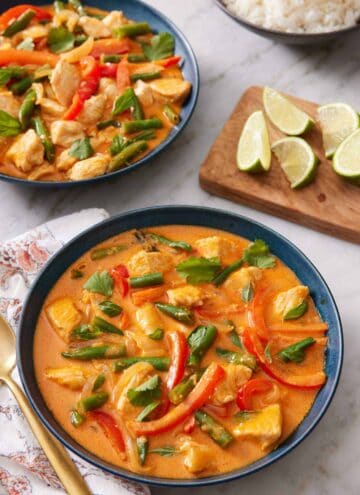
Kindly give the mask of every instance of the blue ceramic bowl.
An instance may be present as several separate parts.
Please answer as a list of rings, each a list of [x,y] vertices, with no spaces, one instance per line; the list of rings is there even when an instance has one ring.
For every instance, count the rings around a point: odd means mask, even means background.
[[[65,182],[61,181],[30,181],[26,179],[16,178],[0,173],[0,180],[6,181],[22,185],[32,186],[46,188],[67,188],[81,185],[85,186],[110,180],[130,172],[138,168],[147,164],[153,163],[153,159],[175,140],[187,125],[193,113],[198,99],[200,79],[197,61],[194,53],[189,43],[185,37],[172,21],[156,9],[140,0],[83,0],[84,5],[100,8],[104,10],[122,10],[126,16],[137,21],[147,21],[155,32],[168,31],[175,37],[175,50],[176,54],[181,56],[184,62],[182,67],[182,71],[185,79],[192,83],[192,89],[191,94],[183,106],[181,114],[181,122],[176,126],[172,130],[166,139],[152,151],[144,157],[125,168],[105,175],[86,180]],[[0,13],[21,2],[14,0],[1,0]],[[51,4],[53,0],[32,0],[30,3],[41,6],[47,4]]]
[[[296,447],[316,426],[326,411],[335,393],[341,371],[343,355],[343,340],[341,324],[337,308],[332,295],[321,275],[310,261],[291,243],[283,237],[265,226],[244,217],[228,213],[220,210],[188,206],[163,206],[133,211],[116,216],[93,227],[81,234],[59,251],[45,267],[33,285],[24,307],[18,338],[18,365],[21,379],[27,395],[33,407],[46,427],[67,447],[84,459],[105,470],[128,479],[165,486],[197,486],[214,484],[240,478],[264,468],[282,457]],[[313,299],[322,318],[329,324],[326,366],[327,382],[319,392],[311,410],[293,434],[274,451],[258,461],[243,468],[220,475],[190,480],[168,479],[132,473],[102,460],[86,450],[67,434],[56,421],[47,407],[35,380],[33,357],[33,340],[36,323],[44,301],[48,293],[65,270],[82,255],[100,242],[127,230],[167,224],[176,224],[195,225],[221,229],[253,240],[257,238],[263,239],[269,244],[272,252],[294,271],[304,285],[309,286]]]

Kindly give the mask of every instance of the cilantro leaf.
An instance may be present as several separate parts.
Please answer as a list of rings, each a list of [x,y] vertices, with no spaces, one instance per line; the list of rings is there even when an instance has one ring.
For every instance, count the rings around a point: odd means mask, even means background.
[[[197,284],[211,282],[214,278],[221,268],[221,264],[219,258],[209,258],[209,259],[201,257],[200,258],[194,257],[190,257],[176,266],[176,270],[181,277],[185,278],[188,283]]]
[[[254,242],[250,243],[248,247],[244,251],[243,256],[243,260],[251,266],[255,266],[259,268],[273,268],[275,265],[275,257],[270,254],[269,246],[264,241],[260,239],[256,239]]]
[[[75,39],[74,34],[64,27],[59,27],[55,28],[51,28],[48,35],[48,45],[50,49],[53,53],[61,53],[70,50],[74,47]]]
[[[306,300],[304,300],[301,304],[296,307],[291,309],[285,314],[284,319],[285,320],[290,320],[297,319],[304,315],[306,312],[308,308],[308,304]]]
[[[68,153],[71,156],[79,160],[84,160],[90,158],[94,153],[94,151],[91,145],[89,137],[84,137],[86,138],[79,139],[73,142],[73,143]]]
[[[149,61],[158,60],[170,57],[174,55],[175,43],[175,39],[170,33],[166,32],[162,32],[152,38],[150,44],[142,44],[144,54]]]
[[[137,387],[133,389],[128,390],[127,396],[132,405],[137,406],[142,406],[144,407],[148,405],[161,397],[161,378],[157,375],[155,375]]]
[[[305,350],[316,342],[312,337],[308,337],[294,344],[289,346],[278,352],[278,356],[282,361],[287,362],[291,361],[299,364],[304,360],[305,356]]]
[[[131,88],[127,88],[120,97],[117,98],[114,104],[113,110],[111,115],[116,116],[121,114],[127,110],[131,110],[131,112],[135,120],[140,120],[144,118],[144,115],[139,101],[133,89]]]
[[[91,292],[102,294],[106,296],[111,296],[113,292],[113,288],[114,282],[112,278],[107,271],[100,272],[96,271],[87,281],[84,285],[83,288]]]
[[[21,133],[21,125],[18,119],[15,118],[6,112],[2,110],[0,110],[0,136],[3,137],[8,137],[15,136]]]

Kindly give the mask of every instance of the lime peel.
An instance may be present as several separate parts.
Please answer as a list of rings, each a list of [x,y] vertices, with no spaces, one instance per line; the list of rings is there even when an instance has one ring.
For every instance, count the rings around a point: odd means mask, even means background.
[[[271,164],[271,150],[268,132],[263,111],[256,111],[250,115],[245,124],[239,140],[236,159],[239,170],[246,172],[256,173],[270,170]]]

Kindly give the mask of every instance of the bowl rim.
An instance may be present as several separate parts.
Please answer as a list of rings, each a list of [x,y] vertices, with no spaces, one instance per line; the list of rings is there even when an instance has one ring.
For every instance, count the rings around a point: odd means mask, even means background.
[[[83,231],[67,243],[48,260],[32,284],[24,303],[17,336],[17,364],[21,382],[29,402],[44,425],[64,446],[88,463],[116,476],[122,477],[128,480],[155,486],[178,487],[194,487],[215,485],[221,483],[236,480],[257,472],[271,465],[286,455],[296,447],[311,433],[321,420],[330,405],[338,386],[343,364],[344,344],[342,325],[337,305],[328,285],[318,270],[308,257],[294,244],[279,233],[263,224],[248,217],[220,209],[199,206],[185,205],[162,205],[153,207],[131,210],[111,217]],[[197,479],[187,479],[163,478],[143,475],[121,468],[101,459],[76,442],[62,427],[52,415],[52,420],[57,424],[57,429],[48,421],[37,401],[30,392],[23,366],[23,360],[24,356],[21,347],[23,329],[26,325],[26,319],[27,307],[37,286],[46,275],[47,270],[55,263],[60,255],[70,250],[84,238],[100,229],[119,223],[128,218],[147,215],[155,215],[169,210],[173,212],[187,211],[190,219],[194,213],[225,216],[232,219],[236,222],[246,222],[258,229],[264,230],[284,243],[294,251],[296,257],[312,269],[316,278],[326,289],[334,319],[336,323],[334,327],[339,341],[338,356],[334,364],[335,370],[331,387],[323,400],[310,425],[297,438],[291,439],[313,408],[316,400],[302,422],[298,426],[294,432],[286,439],[289,443],[271,452],[256,461],[257,467],[252,463],[243,467],[229,472]],[[189,221],[187,225],[204,225],[204,223]],[[163,223],[157,223],[155,218],[154,225],[169,225],[169,222]],[[234,233],[218,225],[218,229]],[[105,239],[93,243],[103,242]],[[40,395],[43,401],[40,390],[38,389]],[[127,227],[124,231],[132,227]]]
[[[327,39],[333,38],[356,30],[360,28],[360,19],[357,24],[336,30],[312,33],[295,33],[282,31],[263,27],[249,21],[244,18],[237,15],[228,8],[223,2],[223,0],[214,0],[220,9],[240,24],[252,31],[260,35],[268,35],[279,38],[283,38],[283,41],[287,41],[291,44],[291,41],[299,41],[308,42],[311,38],[314,43],[324,41]]]
[[[99,176],[88,179],[73,181],[45,181],[29,180],[25,178],[11,176],[0,172],[0,180],[20,185],[24,185],[29,187],[57,189],[92,185],[116,179],[120,176],[127,174],[143,166],[149,165],[156,156],[168,148],[178,137],[190,122],[196,107],[198,101],[200,88],[200,74],[198,62],[194,51],[189,41],[180,28],[167,16],[150,4],[146,3],[142,0],[129,0],[149,11],[155,16],[165,23],[180,41],[184,45],[187,55],[185,62],[190,64],[194,73],[194,79],[189,99],[192,100],[188,110],[188,116],[173,128],[164,141],[163,141],[149,153],[137,161],[122,169]],[[4,9],[0,8],[0,14]]]

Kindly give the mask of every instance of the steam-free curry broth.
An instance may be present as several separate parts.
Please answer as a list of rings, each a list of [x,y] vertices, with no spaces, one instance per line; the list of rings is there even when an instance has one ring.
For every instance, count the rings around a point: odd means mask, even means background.
[[[95,247],[65,271],[48,295],[39,318],[35,334],[34,359],[37,381],[46,403],[58,422],[79,444],[106,461],[133,471],[159,477],[183,478],[200,477],[231,471],[265,456],[293,432],[308,412],[326,378],[323,370],[327,326],[321,320],[306,287],[302,286],[292,271],[272,255],[263,241],[252,242],[222,231],[194,226],[173,225],[125,232]]]

